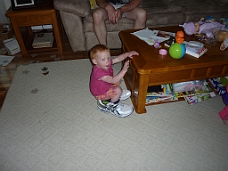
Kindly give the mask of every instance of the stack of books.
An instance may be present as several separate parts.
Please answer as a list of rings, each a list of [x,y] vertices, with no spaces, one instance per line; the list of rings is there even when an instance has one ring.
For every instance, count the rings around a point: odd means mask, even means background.
[[[184,98],[184,100],[188,103],[186,104],[192,105],[209,99],[216,96],[217,92],[210,86],[208,81],[204,80],[194,80],[196,81],[180,82],[181,83],[166,84],[159,86],[152,86],[148,87],[147,95],[146,100],[146,104],[156,103],[163,102],[177,101],[180,98]]]
[[[192,95],[184,96],[185,101],[190,105],[191,105],[204,101],[216,96],[216,95],[213,91],[211,92],[205,93]]]
[[[173,93],[172,87],[171,84],[163,84],[165,85],[157,86],[152,86],[148,87],[147,95],[146,100],[146,104],[162,102],[171,101],[177,101],[178,99]]]
[[[209,99],[216,96],[216,94],[215,92],[210,86],[206,80],[196,80],[194,81],[178,83],[175,83],[171,86],[173,86],[174,94],[175,94],[177,98],[183,97],[187,103],[187,104],[192,105]],[[180,86],[181,84],[181,88],[180,90]],[[179,89],[178,91],[176,90]]]
[[[53,45],[53,38],[54,40],[53,32],[48,32],[46,33],[38,33],[36,34],[32,45],[34,49],[35,48],[39,48],[48,47],[52,47]]]

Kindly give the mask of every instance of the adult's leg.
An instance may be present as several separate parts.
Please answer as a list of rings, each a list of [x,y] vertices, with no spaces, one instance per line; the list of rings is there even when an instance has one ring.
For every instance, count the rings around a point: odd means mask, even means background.
[[[102,8],[98,8],[94,11],[93,15],[94,29],[94,30],[98,40],[100,44],[108,45],[107,44],[107,31],[105,23],[106,20],[108,20],[108,16],[107,12],[103,9]]]
[[[134,20],[135,20],[134,27],[134,29],[141,29],[146,27],[146,13],[145,9],[141,8],[142,7],[138,7],[130,11],[125,13],[126,18],[128,18]]]

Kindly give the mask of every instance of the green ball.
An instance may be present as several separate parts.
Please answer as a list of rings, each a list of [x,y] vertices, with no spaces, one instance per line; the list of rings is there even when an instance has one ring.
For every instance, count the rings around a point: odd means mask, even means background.
[[[175,59],[179,59],[183,57],[183,49],[180,45],[179,43],[175,43],[171,45],[169,49],[169,53],[171,57]]]

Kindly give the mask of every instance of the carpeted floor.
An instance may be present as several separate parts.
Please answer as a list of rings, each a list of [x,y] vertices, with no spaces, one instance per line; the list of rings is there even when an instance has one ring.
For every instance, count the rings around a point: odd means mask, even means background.
[[[15,76],[4,103],[0,115],[0,170],[3,171],[147,171],[223,171],[228,170],[228,150],[227,146],[228,138],[228,125],[224,125],[219,116],[218,112],[223,109],[224,105],[220,96],[211,99],[189,107],[184,101],[151,106],[147,106],[147,114],[139,115],[134,112],[132,115],[126,118],[116,118],[110,114],[106,114],[99,111],[96,106],[96,101],[89,92],[89,80],[91,69],[91,64],[87,58],[83,60],[67,61],[62,61],[24,65],[18,67]],[[120,64],[114,67],[117,73],[119,70]],[[125,102],[131,104],[130,99]],[[125,88],[124,82],[121,87]]]

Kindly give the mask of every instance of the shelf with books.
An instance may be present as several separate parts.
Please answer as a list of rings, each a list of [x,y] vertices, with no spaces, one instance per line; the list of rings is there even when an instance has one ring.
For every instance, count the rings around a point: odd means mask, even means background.
[[[46,47],[38,48],[34,48],[32,45],[36,34],[42,33],[44,32],[32,32],[31,34],[27,34],[23,33],[22,35],[23,35],[24,44],[27,51],[29,53],[34,52],[32,53],[37,52],[39,52],[42,48],[42,51],[59,50],[58,49],[56,42],[55,37],[53,37],[53,43],[52,47]]]
[[[193,80],[195,81],[182,82],[178,83],[174,83],[172,84],[174,93],[177,97],[182,97],[186,95],[190,95],[199,94],[207,93],[213,91],[212,88],[211,88],[206,80]]]
[[[54,40],[53,32],[40,32],[42,33],[37,33],[36,32],[35,37],[32,44],[33,48],[39,48],[52,47],[53,45],[53,38]]]
[[[187,103],[187,104],[191,105],[204,101],[216,96],[216,93],[213,91],[211,92],[199,94],[191,95],[184,96],[184,98]]]
[[[44,3],[39,4],[36,8],[32,9],[27,9],[13,10],[12,7],[7,10],[6,15],[11,21],[15,35],[20,47],[22,56],[26,56],[30,54],[27,53],[37,52],[41,50],[41,49],[36,49],[32,47],[32,43],[35,35],[34,34],[31,27],[33,26],[48,25],[52,25],[53,30],[55,38],[54,39],[53,47],[49,48],[42,48],[42,51],[45,50],[58,50],[59,54],[63,52],[61,27],[60,28],[61,22],[60,17],[58,12],[53,6],[53,5],[52,1],[44,1]],[[21,34],[23,34],[21,30],[22,30],[27,33],[25,37]]]
[[[168,102],[182,101],[184,100],[190,105],[198,103],[216,96],[217,95],[216,91],[212,88],[211,87],[206,80],[196,80],[194,81],[184,82],[169,84],[164,84],[166,85],[148,87],[148,90],[146,98],[146,105],[153,104]]]
[[[198,85],[200,86],[194,90],[194,94],[190,95],[185,95],[184,98],[187,103],[187,104],[191,105],[207,100],[216,96],[217,94],[217,93],[207,80],[204,80],[200,82],[202,83]]]
[[[214,91],[218,92],[216,93],[220,95],[220,96],[224,94],[225,92],[226,94],[226,86],[222,84],[222,81],[221,80],[223,77],[222,78],[220,77],[216,78],[212,78],[208,79],[208,82],[210,85],[214,90]]]
[[[171,84],[163,84],[165,85],[155,86],[148,87],[148,90],[146,100],[146,105],[148,104],[155,103],[168,102],[173,101],[177,101],[178,99],[173,93],[172,87]]]
[[[185,82],[187,87],[189,88],[189,90],[186,94],[186,92],[182,92],[182,95],[181,97],[183,97],[187,103],[187,104],[191,105],[207,100],[216,96],[218,92],[214,91],[213,87],[211,87],[210,83],[206,80],[194,80],[196,81]],[[189,85],[191,82],[193,86],[189,86]],[[181,94],[180,92],[179,92],[175,94]]]
[[[154,104],[167,102],[178,101],[178,99],[175,95],[173,96],[148,96],[147,95],[146,100],[145,104],[147,104],[145,105],[152,104],[154,103]]]

